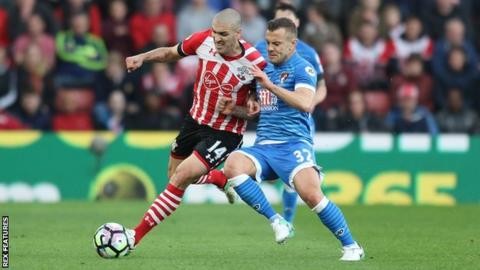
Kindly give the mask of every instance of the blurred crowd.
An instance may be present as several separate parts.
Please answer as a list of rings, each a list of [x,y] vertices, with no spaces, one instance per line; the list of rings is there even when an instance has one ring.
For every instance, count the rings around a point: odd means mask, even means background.
[[[174,64],[150,63],[137,72],[127,73],[124,67],[124,57],[158,47],[175,45],[193,32],[209,28],[216,11],[229,7],[237,9],[243,17],[243,38],[254,44],[263,39],[267,21],[272,18],[275,5],[280,1],[292,4],[298,11],[301,22],[299,37],[313,47],[321,57],[328,94],[326,100],[316,107],[314,114],[317,131],[419,133],[480,133],[480,78],[478,54],[480,47],[480,15],[473,11],[480,10],[480,1],[467,0],[298,0],[130,0],[0,0],[0,129],[77,130],[110,130],[118,133],[127,130],[176,130],[190,107],[197,62],[196,57],[187,57]]]

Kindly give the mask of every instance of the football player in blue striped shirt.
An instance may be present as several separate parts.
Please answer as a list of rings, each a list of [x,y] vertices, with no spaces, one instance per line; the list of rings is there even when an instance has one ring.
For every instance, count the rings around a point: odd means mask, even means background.
[[[319,169],[314,160],[313,140],[311,120],[312,103],[316,90],[316,83],[317,75],[313,67],[296,52],[297,29],[294,23],[286,18],[279,18],[268,22],[266,36],[269,62],[264,71],[252,66],[251,71],[257,82],[257,93],[260,106],[260,113],[255,144],[233,152],[227,159],[224,170],[226,176],[238,195],[250,206],[269,220],[274,231],[276,243],[283,243],[293,235],[293,226],[280,215],[274,211],[256,181],[281,179],[284,184],[297,191],[299,195],[337,239],[341,242],[343,249],[342,261],[360,261],[364,256],[364,250],[354,239],[341,210],[322,193],[320,186],[320,178]]]
[[[297,40],[296,48],[297,53],[311,64],[317,76],[317,82],[316,91],[314,97],[314,101],[312,104],[312,109],[326,97],[327,90],[323,76],[324,71],[317,53],[314,48],[313,48],[301,40]],[[283,216],[288,222],[293,223],[297,204],[297,193],[286,185],[285,184],[282,196],[283,208]],[[280,3],[275,10],[275,19],[280,18],[287,18],[293,21],[298,29],[300,23],[295,7],[287,3]],[[266,39],[256,44],[255,46],[265,59],[268,59],[267,46]],[[311,120],[312,130],[313,134],[315,131],[313,118]],[[312,156],[313,160],[315,161],[315,156]]]

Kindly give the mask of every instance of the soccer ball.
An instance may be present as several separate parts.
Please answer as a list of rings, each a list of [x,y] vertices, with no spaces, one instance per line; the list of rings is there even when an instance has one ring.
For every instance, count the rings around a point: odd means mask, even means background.
[[[129,248],[127,233],[125,227],[117,223],[106,223],[99,227],[96,231],[94,235],[94,246],[98,254],[103,258],[117,258],[125,256],[130,253],[130,246]]]

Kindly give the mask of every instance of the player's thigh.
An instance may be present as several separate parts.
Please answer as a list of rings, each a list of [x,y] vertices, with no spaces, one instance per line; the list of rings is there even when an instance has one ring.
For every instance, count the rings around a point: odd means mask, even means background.
[[[184,120],[181,128],[179,133],[175,139],[171,146],[170,158],[172,166],[169,166],[169,171],[172,167],[172,171],[168,173],[171,174],[182,160],[184,160],[191,155],[196,145],[200,143],[201,139],[202,139],[201,134],[204,129],[204,127],[200,125],[193,120],[190,115],[187,115]]]
[[[279,177],[275,173],[270,165],[269,160],[270,146],[266,145],[254,145],[256,146],[242,148],[236,151],[229,156],[225,165],[224,170],[227,178],[232,178],[241,174],[246,174],[254,178],[258,182],[266,180],[273,180]]]
[[[205,165],[203,161],[199,159],[196,155],[192,154],[187,158],[180,162],[174,171],[170,179],[170,183],[174,185],[179,188],[185,189],[192,183],[200,177],[208,172],[210,168]]]
[[[312,167],[317,168],[313,158],[313,151],[312,146],[306,143],[299,141],[301,142],[290,142],[276,145],[275,149],[271,149],[269,152],[269,162],[275,172],[286,185],[293,188],[293,180],[295,176],[298,172],[304,168]]]
[[[193,153],[209,170],[216,167],[220,164],[234,151],[240,147],[243,141],[243,136],[241,135],[229,132],[210,129],[207,129],[202,132],[202,138],[200,142],[195,146]]]
[[[187,115],[184,120],[181,128],[179,133],[171,145],[171,149],[168,166],[168,179],[171,179],[179,164],[189,157],[192,153],[195,147],[201,140],[201,134],[203,127],[201,126],[192,119],[190,115]]]
[[[168,179],[170,179],[180,163],[184,161],[185,159],[181,158],[183,159],[176,158],[171,155],[170,154],[168,165]]]
[[[310,166],[312,167],[307,167],[302,169],[297,172],[293,178],[293,182],[295,189],[304,202],[311,208],[315,207],[321,200],[324,196],[321,190],[321,182],[319,174],[317,170],[314,166]]]
[[[224,172],[227,178],[232,178],[242,174],[246,174],[254,178],[256,171],[256,167],[252,160],[243,153],[239,151],[236,151],[229,155],[224,165]]]

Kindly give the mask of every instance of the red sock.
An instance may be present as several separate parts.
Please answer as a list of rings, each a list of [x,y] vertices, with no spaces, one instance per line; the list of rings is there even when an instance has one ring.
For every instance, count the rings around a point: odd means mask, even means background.
[[[198,179],[195,183],[196,184],[213,184],[217,186],[218,188],[223,189],[227,182],[227,178],[221,170],[213,169],[208,174],[204,175]]]
[[[178,188],[171,184],[168,184],[166,188],[155,200],[147,211],[142,219],[135,229],[135,245],[137,245],[144,236],[146,234],[153,228],[174,212],[179,205],[185,191]]]

